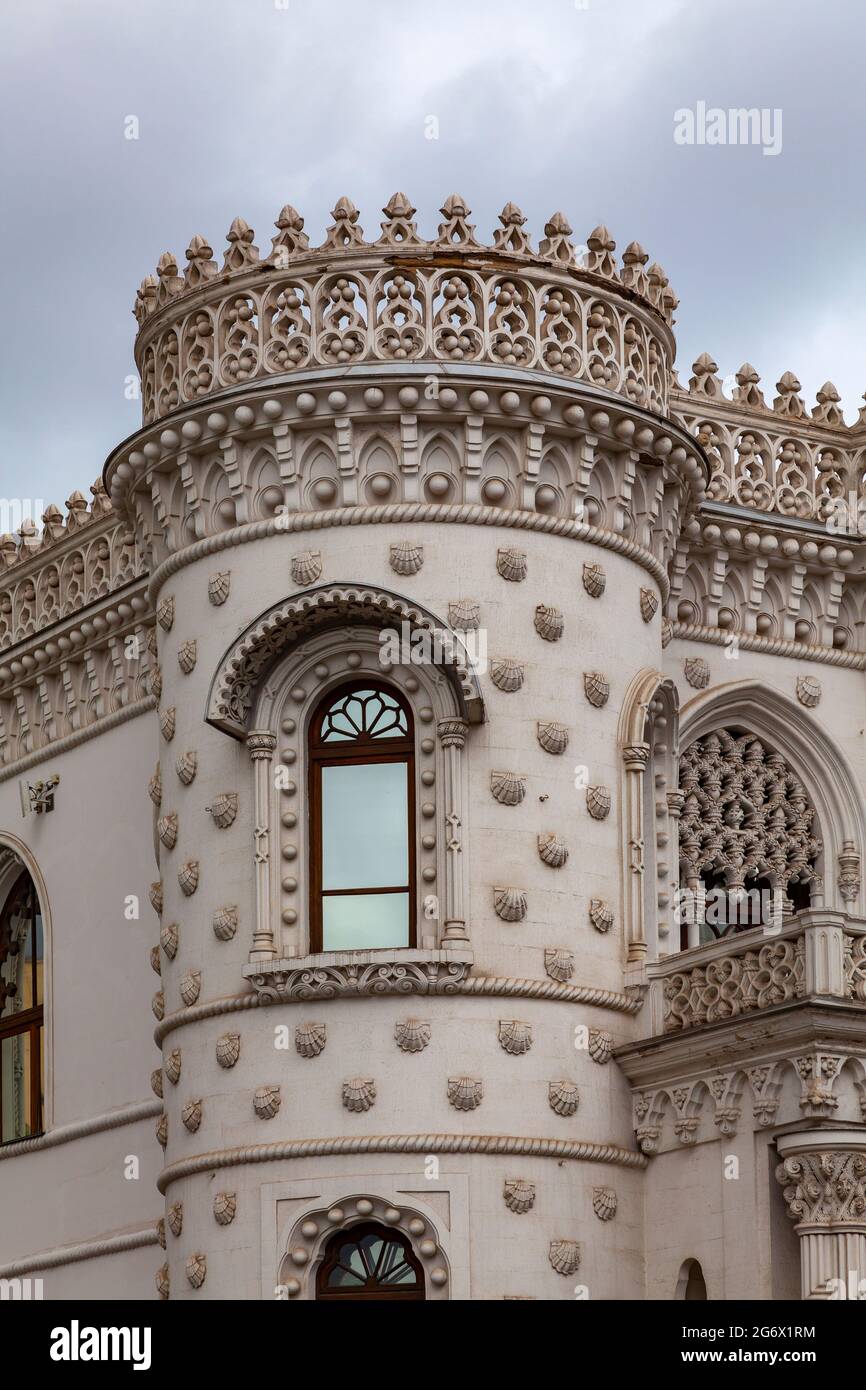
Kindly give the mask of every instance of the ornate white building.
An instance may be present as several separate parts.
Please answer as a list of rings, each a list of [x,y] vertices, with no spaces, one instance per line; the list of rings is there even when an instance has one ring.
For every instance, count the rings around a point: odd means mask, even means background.
[[[448,197],[435,238],[420,235],[410,201],[395,194],[375,236],[341,198],[323,244],[312,248],[298,212],[283,208],[267,255],[238,218],[222,261],[195,235],[183,267],[167,253],[136,296],[143,426],[113,451],[98,483],[0,541],[0,1278],[42,1278],[45,1298],[819,1299],[866,1273],[866,905],[864,901],[866,581],[857,512],[866,466],[866,411],[849,427],[829,382],[810,411],[791,372],[768,401],[748,363],[729,392],[705,354],[684,387],[674,373],[674,296],[663,270],[633,241],[618,260],[608,229],[597,227],[581,255],[560,212],[534,248],[519,208],[507,204],[490,246],[478,238],[461,197]]]

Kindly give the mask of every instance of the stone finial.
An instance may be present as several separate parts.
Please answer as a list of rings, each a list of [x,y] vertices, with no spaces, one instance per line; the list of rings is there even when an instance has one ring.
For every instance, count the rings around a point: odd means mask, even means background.
[[[260,261],[259,249],[253,244],[254,232],[243,218],[235,217],[227,234],[228,247],[225,254],[222,271],[237,272],[256,264]]]
[[[826,381],[817,393],[817,403],[812,412],[812,419],[836,427],[844,427],[845,422],[843,414],[839,406],[841,399],[839,392],[832,382]]]
[[[718,365],[709,353],[704,352],[700,355],[693,364],[692,368],[693,374],[689,381],[689,394],[701,395],[716,399],[723,397],[722,381],[718,374]]]
[[[494,249],[515,254],[533,254],[529,234],[522,230],[527,220],[518,206],[509,200],[498,215],[502,226],[494,231],[493,240]]]
[[[154,276],[147,276],[142,281],[137,291],[133,311],[139,325],[143,323],[148,316],[156,307],[158,288],[158,279]]]
[[[74,490],[66,501],[67,512],[66,523],[67,532],[77,531],[87,525],[90,520],[87,501],[82,492]]]
[[[199,234],[195,234],[191,239],[186,251],[187,263],[184,276],[185,286],[189,289],[195,289],[200,285],[216,277],[218,270],[216,262],[213,258],[213,250],[206,238]]]
[[[49,504],[42,515],[43,528],[42,537],[42,546],[48,545],[62,537],[66,530],[64,514],[56,504]]]
[[[396,192],[382,210],[386,219],[381,225],[382,234],[375,244],[379,246],[418,246],[424,244],[418,235],[417,224],[414,220],[416,209],[404,193]]]
[[[359,212],[350,199],[344,196],[337,201],[331,214],[334,219],[333,225],[327,228],[325,241],[320,249],[328,248],[342,250],[365,245],[363,231],[358,225]]]
[[[680,302],[669,282],[664,288],[662,294],[662,312],[668,324],[672,326],[675,321],[674,316],[675,312],[678,307]]]
[[[616,244],[609,230],[605,225],[601,224],[592,231],[587,240],[588,252],[585,269],[610,279],[618,279],[619,275],[614,255]]]
[[[804,418],[806,414],[805,404],[800,394],[801,384],[794,373],[786,371],[777,383],[777,390],[780,394],[773,400],[773,410],[777,413],[796,418]]]
[[[158,288],[156,298],[158,308],[179,294],[184,286],[183,278],[178,275],[178,265],[176,256],[170,252],[165,252],[160,257],[156,267],[158,280]]]
[[[575,248],[570,239],[574,232],[564,212],[556,211],[545,225],[545,236],[539,244],[539,254],[563,265],[572,265],[576,264]]]
[[[654,262],[646,269],[649,283],[649,298],[651,303],[664,313],[664,292],[669,283],[664,270],[658,262]]]
[[[91,506],[91,514],[92,518],[110,513],[112,509],[112,503],[106,491],[102,478],[98,477],[89,488],[93,498]]]
[[[763,393],[758,386],[760,375],[750,363],[746,362],[740,368],[735,375],[737,384],[733,392],[733,402],[749,407],[766,409],[766,404]]]
[[[469,247],[476,248],[480,246],[474,235],[475,229],[468,221],[471,211],[463,198],[457,194],[450,194],[439,211],[445,220],[438,226],[438,234],[435,246],[452,249]]]
[[[648,254],[641,244],[633,240],[625,249],[623,256],[623,268],[621,272],[621,278],[623,285],[631,289],[640,295],[646,297],[649,292],[649,281],[648,276],[644,268],[649,260]]]
[[[309,249],[309,238],[303,230],[305,220],[292,205],[286,204],[281,210],[275,222],[277,233],[273,239],[270,258],[280,262]]]
[[[4,569],[8,569],[17,563],[18,557],[18,544],[15,536],[10,533],[3,533],[0,537],[0,568]]]

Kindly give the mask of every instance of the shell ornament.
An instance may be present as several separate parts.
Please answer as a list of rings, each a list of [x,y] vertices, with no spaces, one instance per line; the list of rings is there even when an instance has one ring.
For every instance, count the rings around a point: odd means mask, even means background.
[[[169,1207],[167,1215],[167,1223],[170,1230],[175,1238],[179,1238],[182,1232],[183,1224],[183,1205],[181,1201],[175,1201]]]
[[[160,765],[158,763],[155,772],[148,782],[148,793],[151,800],[156,807],[160,808],[162,797],[162,782]]]
[[[565,864],[569,856],[569,852],[564,840],[559,836],[553,833],[538,835],[537,843],[539,856],[546,865],[555,868],[560,868]]]
[[[164,1062],[164,1068],[166,1076],[172,1085],[177,1085],[181,1075],[182,1057],[181,1049],[177,1048],[170,1051],[166,1056]]]
[[[200,971],[193,970],[186,973],[180,983],[180,993],[184,1004],[189,1007],[195,1004],[200,994],[202,977]]]
[[[420,1052],[427,1047],[431,1039],[432,1027],[430,1022],[413,1019],[396,1022],[394,1032],[395,1040],[400,1050],[410,1053]]]
[[[241,1039],[239,1033],[228,1033],[219,1037],[216,1044],[216,1059],[220,1067],[224,1069],[231,1069],[237,1063],[239,1056]]]
[[[162,925],[160,932],[160,943],[165,954],[169,960],[174,960],[177,953],[179,942],[179,928],[177,923],[168,923]]]
[[[506,888],[495,888],[493,897],[495,914],[503,921],[512,922],[521,921],[525,918],[527,910],[527,894],[522,890],[517,888],[510,887]]]
[[[178,883],[185,896],[192,896],[196,891],[199,883],[200,873],[199,862],[191,860],[186,862],[178,873]]]
[[[453,629],[465,631],[473,631],[478,629],[480,621],[480,603],[474,600],[460,600],[448,603],[448,622]]]
[[[601,672],[585,672],[583,678],[584,692],[589,703],[598,708],[604,707],[607,703],[610,693],[610,685],[606,677]]]
[[[343,1083],[342,1090],[342,1101],[345,1108],[353,1112],[366,1112],[374,1105],[376,1097],[376,1087],[373,1079],[359,1077]]]
[[[689,657],[684,660],[684,670],[685,678],[689,685],[696,689],[703,689],[708,686],[710,679],[710,670],[708,662],[704,658],[696,657]]]
[[[424,558],[423,546],[407,542],[391,543],[389,555],[389,562],[393,571],[402,576],[410,576],[419,572],[422,567]]]
[[[175,766],[178,778],[185,785],[190,785],[195,778],[197,770],[197,753],[194,751],[187,751],[177,759]]]
[[[292,579],[295,584],[302,587],[306,587],[313,584],[321,577],[323,570],[322,556],[320,551],[306,551],[292,558],[290,566]]]
[[[219,1226],[227,1226],[235,1219],[237,1204],[236,1194],[232,1192],[219,1192],[214,1196],[213,1205],[213,1212],[215,1220]]]
[[[447,1089],[447,1096],[450,1103],[455,1109],[462,1111],[470,1111],[476,1109],[481,1103],[483,1095],[483,1084],[481,1079],[465,1077],[449,1078]]]
[[[163,911],[164,904],[163,887],[162,880],[150,884],[149,899],[152,906],[157,915],[161,916]]]
[[[233,939],[237,931],[238,923],[238,910],[236,906],[219,907],[214,913],[212,921],[213,933],[218,940],[225,941]]]
[[[508,771],[492,771],[490,779],[490,786],[492,794],[499,803],[512,806],[520,804],[524,799],[526,792],[526,776]]]
[[[523,686],[525,675],[525,668],[523,664],[508,658],[492,660],[490,666],[490,675],[495,686],[502,691],[510,693],[518,690]]]
[[[222,792],[216,797],[211,805],[206,808],[210,813],[215,825],[221,829],[229,828],[233,823],[238,813],[239,799],[238,792]]]
[[[162,845],[169,850],[173,849],[177,841],[178,829],[178,813],[171,813],[157,820],[157,834]]]
[[[566,983],[574,974],[575,962],[574,954],[570,951],[563,949],[545,949],[544,956],[545,970],[549,977],[560,983]]]
[[[577,1242],[568,1240],[557,1240],[551,1242],[549,1248],[549,1260],[551,1265],[558,1274],[565,1276],[570,1276],[576,1273],[580,1265],[580,1247]]]
[[[509,582],[520,582],[526,579],[527,573],[527,558],[526,553],[511,547],[497,550],[496,568],[499,574]]]
[[[614,918],[613,910],[602,899],[592,898],[589,905],[589,917],[592,925],[599,933],[607,933],[613,924]]]
[[[822,690],[821,683],[815,676],[797,676],[796,685],[796,693],[798,701],[806,708],[815,708],[820,702]]]
[[[554,1082],[550,1082],[548,1088],[548,1101],[551,1109],[557,1114],[564,1117],[569,1117],[575,1114],[579,1106],[579,1090],[576,1084],[567,1080],[560,1080]]]
[[[207,1268],[206,1254],[201,1253],[195,1253],[188,1258],[185,1263],[185,1269],[188,1281],[194,1289],[200,1288],[205,1283]]]
[[[220,606],[225,603],[229,596],[231,584],[231,571],[217,572],[210,576],[208,582],[208,600],[214,606]]]
[[[613,1037],[609,1032],[592,1027],[589,1034],[588,1047],[589,1054],[593,1061],[601,1065],[607,1064],[612,1054],[613,1048]]]
[[[566,725],[553,721],[538,721],[537,726],[537,740],[540,746],[547,752],[553,755],[560,755],[566,751],[569,741],[569,733]]]
[[[657,593],[653,590],[648,588],[642,587],[640,591],[640,610],[644,622],[649,623],[655,615],[659,606],[659,599]]]
[[[608,815],[611,808],[611,794],[607,788],[599,785],[587,786],[586,797],[586,802],[589,813],[595,820],[604,820]]]
[[[593,1210],[598,1219],[604,1222],[611,1220],[615,1216],[617,1209],[617,1195],[613,1189],[606,1187],[593,1187],[592,1204]]]
[[[498,1028],[498,1038],[501,1048],[511,1055],[522,1055],[529,1051],[532,1045],[532,1032],[531,1023],[515,1020],[500,1020]]]
[[[305,1058],[313,1058],[322,1053],[326,1045],[327,1032],[325,1023],[307,1023],[295,1027],[295,1046],[299,1055]]]
[[[197,643],[195,639],[189,639],[184,641],[178,651],[178,664],[183,674],[190,674],[195,667],[197,660]]]
[[[583,585],[586,591],[592,598],[599,598],[604,593],[606,585],[606,576],[603,567],[596,563],[584,563],[582,574]]]
[[[160,626],[165,632],[169,632],[173,626],[175,615],[175,600],[172,595],[160,602],[156,610],[157,620]]]
[[[536,607],[534,615],[534,626],[536,631],[545,641],[554,642],[561,639],[564,629],[564,618],[560,609],[554,607],[541,604]]]
[[[281,1103],[281,1091],[279,1085],[266,1085],[256,1088],[254,1093],[253,1102],[254,1111],[259,1118],[266,1120],[272,1119],[278,1113]]]
[[[521,1179],[505,1179],[503,1193],[504,1200],[508,1209],[518,1214],[523,1214],[531,1209],[535,1201],[536,1190],[534,1183]]]
[[[186,1129],[191,1133],[195,1133],[199,1128],[202,1120],[203,1108],[201,1100],[194,1100],[184,1104],[182,1108],[182,1121]]]
[[[169,707],[161,711],[159,718],[160,729],[162,736],[166,742],[170,742],[174,738],[176,727],[176,707]]]

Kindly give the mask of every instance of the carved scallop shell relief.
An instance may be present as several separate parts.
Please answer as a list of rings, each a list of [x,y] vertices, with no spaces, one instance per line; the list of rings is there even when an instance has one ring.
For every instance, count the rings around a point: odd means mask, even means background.
[[[181,782],[185,785],[190,785],[195,778],[197,769],[197,753],[194,751],[187,751],[177,759],[175,766],[177,775]]]
[[[188,1101],[183,1105],[181,1114],[184,1127],[191,1133],[195,1133],[199,1128],[202,1120],[203,1108],[202,1100],[198,1100]]]
[[[431,1022],[414,1019],[395,1022],[394,1036],[398,1047],[403,1051],[413,1053],[424,1050],[430,1042],[432,1031]]]
[[[527,896],[525,892],[517,888],[511,887],[507,888],[494,888],[493,900],[495,913],[501,920],[511,922],[520,921],[525,918],[527,910]]]
[[[223,942],[233,939],[237,931],[238,923],[238,908],[233,905],[219,908],[213,913],[212,926],[215,937]]]
[[[151,1072],[151,1087],[155,1095],[159,1098],[163,1098],[164,1092],[162,1068],[158,1068]]]
[[[376,1087],[373,1079],[357,1077],[349,1081],[344,1082],[342,1088],[342,1100],[344,1107],[353,1112],[365,1112],[373,1107],[376,1097]]]
[[[281,1093],[279,1085],[267,1085],[256,1088],[253,1099],[253,1105],[256,1115],[263,1119],[271,1119],[278,1113],[281,1103]]]
[[[207,1266],[206,1255],[202,1253],[195,1253],[186,1260],[185,1267],[187,1278],[191,1286],[196,1289],[200,1288],[205,1282]]]
[[[161,667],[157,662],[150,668],[149,675],[149,680],[150,694],[154,696],[158,701],[161,698],[163,686]]]
[[[603,1065],[609,1061],[613,1050],[613,1037],[609,1032],[592,1027],[589,1034],[588,1049],[590,1057],[598,1064]]]
[[[161,916],[163,911],[164,904],[163,885],[161,880],[151,884],[149,891],[149,899],[153,908],[157,915]]]
[[[599,933],[607,933],[613,924],[614,914],[609,905],[599,898],[591,898],[589,906],[589,917],[592,925]]]
[[[206,808],[210,813],[216,826],[221,829],[229,828],[233,823],[237,815],[239,802],[238,792],[224,792],[217,795],[211,805]]]
[[[149,955],[151,967],[157,975],[161,975],[161,966],[158,946],[155,946],[150,949]]]
[[[565,983],[573,976],[575,965],[574,954],[568,950],[556,948],[551,948],[544,951],[544,962],[546,973],[553,979],[560,983]]]
[[[655,591],[646,587],[642,587],[640,591],[640,610],[644,622],[649,623],[652,619],[657,611],[659,606],[659,598]]]
[[[465,631],[477,630],[480,622],[480,602],[466,599],[449,602],[448,607],[448,622],[453,629]]]
[[[603,567],[596,563],[585,563],[583,567],[582,576],[584,588],[589,595],[594,598],[599,598],[604,592],[606,584],[606,576]]]
[[[180,983],[180,993],[184,1004],[189,1007],[196,1003],[200,993],[202,977],[200,971],[193,970],[186,973]]]
[[[164,1263],[158,1270],[155,1277],[155,1283],[160,1298],[164,1300],[168,1300],[170,1293],[170,1276],[168,1264]]]
[[[200,871],[199,861],[191,860],[185,863],[178,873],[178,882],[185,896],[192,896],[196,891],[199,883]]]
[[[413,575],[420,571],[424,557],[423,546],[407,542],[391,543],[389,555],[389,563],[394,572],[403,576]]]
[[[516,548],[509,547],[497,550],[496,566],[498,573],[505,579],[511,582],[522,582],[527,576],[527,554]]]
[[[219,1037],[216,1044],[216,1059],[221,1068],[230,1069],[235,1065],[239,1057],[241,1039],[239,1033],[228,1033]]]
[[[181,1201],[176,1201],[171,1203],[168,1209],[167,1218],[168,1227],[175,1238],[179,1238],[182,1232],[183,1224],[183,1205]]]
[[[796,683],[796,693],[798,701],[807,708],[814,708],[820,703],[822,689],[820,680],[812,675],[797,676]]]
[[[710,679],[710,670],[708,662],[704,658],[696,657],[689,657],[684,660],[684,672],[686,681],[695,689],[703,689],[708,686]]]
[[[498,1038],[501,1048],[511,1055],[522,1055],[529,1051],[532,1045],[532,1029],[531,1024],[517,1020],[500,1020],[498,1027]]]
[[[323,570],[322,556],[320,551],[306,551],[292,558],[291,563],[291,573],[294,583],[300,586],[308,586],[314,583],[321,577]]]
[[[549,1261],[556,1272],[564,1276],[570,1276],[577,1272],[580,1264],[580,1246],[576,1241],[557,1240],[551,1242],[549,1248]]]
[[[164,1068],[165,1074],[172,1085],[176,1085],[180,1078],[181,1073],[182,1057],[181,1049],[176,1048],[169,1051],[164,1060]]]
[[[554,642],[561,639],[564,629],[564,617],[561,611],[555,607],[541,604],[536,606],[533,620],[536,632],[546,641]]]
[[[566,751],[569,741],[569,733],[566,725],[553,721],[538,721],[536,728],[538,744],[547,752],[554,755],[560,755]]]
[[[157,823],[157,834],[162,845],[169,850],[173,849],[177,841],[178,829],[178,813],[170,813],[160,818]]]
[[[585,672],[583,678],[585,696],[592,705],[598,708],[605,706],[609,698],[610,692],[610,685],[606,677],[601,672]]]
[[[156,807],[160,808],[162,797],[162,786],[161,769],[158,763],[155,772],[148,782],[148,793],[151,800]]]
[[[507,771],[492,771],[490,777],[490,786],[492,794],[499,803],[506,805],[516,805],[521,803],[524,799],[526,791],[526,776]]]
[[[189,639],[184,641],[178,651],[178,663],[183,674],[190,674],[195,667],[197,660],[197,643],[195,639]]]
[[[524,682],[525,670],[524,665],[511,659],[492,659],[490,666],[491,679],[498,689],[509,693],[519,690]]]
[[[237,1203],[236,1192],[219,1192],[214,1195],[213,1206],[213,1214],[218,1225],[225,1226],[229,1225],[235,1219]]]
[[[161,711],[159,718],[160,728],[163,737],[166,742],[170,742],[174,738],[176,726],[176,707],[169,707]]]
[[[589,813],[595,820],[604,820],[611,810],[611,796],[608,788],[598,785],[587,787],[586,796],[586,802]]]
[[[535,1184],[526,1180],[518,1179],[506,1179],[504,1182],[503,1195],[506,1206],[515,1213],[522,1214],[528,1211],[534,1205],[536,1192]]]
[[[598,1219],[604,1222],[611,1220],[615,1216],[617,1209],[617,1196],[614,1189],[606,1187],[593,1187],[592,1204],[593,1210]]]
[[[213,573],[208,579],[208,598],[210,603],[215,606],[220,606],[225,603],[229,596],[231,584],[231,570]]]
[[[177,923],[168,923],[162,925],[160,932],[160,943],[165,954],[169,960],[174,960],[177,953],[179,942],[179,928]]]
[[[303,1057],[312,1058],[319,1055],[325,1048],[327,1036],[326,1024],[322,1023],[307,1023],[295,1027],[295,1044],[297,1052]]]
[[[579,1106],[579,1089],[575,1083],[565,1080],[550,1082],[548,1088],[548,1099],[551,1109],[557,1114],[564,1117],[574,1116]]]
[[[538,853],[543,862],[554,868],[562,867],[566,862],[569,856],[569,851],[563,839],[554,833],[548,833],[537,836]]]
[[[173,626],[175,614],[175,600],[173,596],[169,596],[160,602],[156,611],[157,620],[159,624],[165,632],[169,632]]]
[[[462,1111],[468,1111],[476,1109],[481,1103],[483,1095],[483,1083],[479,1078],[457,1077],[448,1079],[447,1096],[450,1103],[455,1109]]]

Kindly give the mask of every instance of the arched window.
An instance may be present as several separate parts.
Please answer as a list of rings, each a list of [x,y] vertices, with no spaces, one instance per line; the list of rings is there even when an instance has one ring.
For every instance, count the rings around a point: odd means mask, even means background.
[[[320,704],[311,722],[309,740],[310,780],[310,900],[311,950],[328,951],[415,946],[415,787],[413,722],[409,706],[397,691],[371,683],[368,679],[338,687]]]
[[[757,926],[782,925],[792,914],[810,906],[811,890],[822,845],[816,833],[815,813],[801,781],[782,755],[753,734],[733,726],[712,731],[690,744],[681,755],[679,785],[683,800],[679,836],[681,872],[681,948]]]
[[[707,1289],[701,1265],[695,1258],[684,1261],[680,1269],[674,1298],[679,1301],[708,1301]]]
[[[354,1226],[349,1232],[338,1232],[327,1242],[323,1261],[317,1274],[316,1300],[425,1300],[424,1274],[407,1238],[399,1232],[374,1222]]]
[[[16,880],[0,912],[0,1126],[0,1143],[14,1142],[41,1133],[44,1086],[43,1006],[44,945],[42,917],[36,888],[26,869]]]

